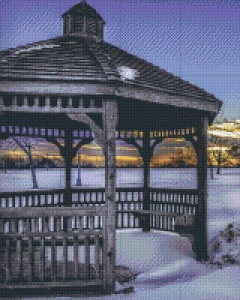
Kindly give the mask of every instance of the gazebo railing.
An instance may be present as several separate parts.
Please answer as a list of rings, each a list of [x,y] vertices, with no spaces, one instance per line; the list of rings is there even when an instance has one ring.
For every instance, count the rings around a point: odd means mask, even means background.
[[[152,215],[150,220],[151,222],[151,228],[156,229],[170,231],[175,231],[176,215],[195,215],[198,204],[198,191],[193,189],[166,189],[150,188],[150,209],[155,212],[160,212],[164,214],[162,216]]]
[[[32,190],[24,191],[10,192],[6,192],[0,193],[0,207],[46,207],[61,206],[63,205],[64,193],[64,189],[57,189],[53,190]]]
[[[58,207],[52,207],[47,209],[39,207],[21,207],[16,208],[1,208],[0,213],[0,237],[1,241],[0,264],[0,288],[7,288],[7,284],[14,284],[16,288],[31,288],[40,284],[41,289],[44,287],[85,286],[89,284],[98,285],[102,285],[103,279],[103,267],[104,247],[102,247],[104,240],[104,229],[94,229],[94,220],[95,216],[104,217],[105,211],[105,207],[80,208]],[[88,218],[89,224],[86,226],[86,218]]]
[[[150,224],[152,229],[174,231],[175,219],[176,219],[175,215],[183,215],[181,214],[195,215],[198,204],[198,191],[193,189],[172,189],[150,188],[150,210],[157,212],[163,212],[162,216],[154,214],[150,216]],[[46,207],[63,206],[64,196],[64,189],[57,189],[55,190],[42,190],[15,192],[0,193],[0,207]],[[144,190],[140,187],[122,187],[116,189],[116,201],[117,211],[116,228],[140,228],[139,218],[135,215],[131,211],[142,210],[143,208],[143,200]],[[96,206],[103,206],[105,203],[105,192],[104,188],[88,187],[90,188],[72,188],[72,206],[84,208]],[[100,229],[102,225],[102,220],[100,216],[95,216],[94,223],[94,229]]]

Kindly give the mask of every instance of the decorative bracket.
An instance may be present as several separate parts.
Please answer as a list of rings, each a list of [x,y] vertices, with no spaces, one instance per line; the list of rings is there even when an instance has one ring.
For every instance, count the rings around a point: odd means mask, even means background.
[[[142,158],[147,157],[150,161],[153,156],[154,150],[157,145],[162,142],[163,138],[159,138],[155,139],[149,149],[148,153],[147,154],[145,150],[144,152],[144,147],[137,143],[136,139],[134,138],[124,138],[123,140],[127,143],[132,145],[135,146],[139,153],[139,154]]]
[[[87,125],[91,129],[94,134],[95,139],[100,146],[103,147],[104,147],[104,133],[102,129],[86,114],[84,113],[80,114],[67,114],[68,117],[72,120],[79,122],[81,122]]]

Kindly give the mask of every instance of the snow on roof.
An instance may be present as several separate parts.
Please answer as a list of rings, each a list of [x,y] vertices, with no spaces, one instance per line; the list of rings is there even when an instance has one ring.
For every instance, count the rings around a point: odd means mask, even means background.
[[[126,80],[135,80],[135,78],[139,76],[139,72],[135,69],[129,67],[123,66],[121,66],[117,68],[117,70],[121,78],[121,80],[125,81]]]
[[[19,54],[27,52],[30,52],[34,50],[38,50],[47,49],[51,48],[60,47],[60,45],[52,44],[41,44],[43,45],[39,44],[41,45],[31,46],[33,47],[23,48],[18,50],[13,53],[14,54]]]

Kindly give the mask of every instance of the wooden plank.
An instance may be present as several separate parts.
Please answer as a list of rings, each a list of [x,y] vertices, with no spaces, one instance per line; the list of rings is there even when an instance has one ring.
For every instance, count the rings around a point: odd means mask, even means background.
[[[23,254],[22,243],[22,239],[20,238],[16,240],[16,247],[17,263],[17,269],[19,281],[21,281],[23,273]]]
[[[63,281],[66,281],[67,277],[67,266],[68,258],[67,243],[67,239],[66,234],[63,239]]]
[[[33,238],[31,237],[29,238],[28,239],[28,274],[27,279],[28,277],[28,282],[32,282],[33,280],[33,271],[34,273],[33,266]]]
[[[73,253],[74,251],[74,278],[77,279],[78,279],[79,269],[78,251],[78,236],[74,236],[73,249],[74,247]]]
[[[177,226],[190,227],[194,225],[194,220],[197,218],[193,215],[186,214],[182,216],[176,216],[175,221],[175,226]]]
[[[44,238],[42,237],[49,238],[54,237],[63,238],[66,234],[66,232],[62,231],[57,233],[53,231],[51,232],[31,232],[27,234],[27,237],[40,238]],[[81,236],[88,236],[90,237],[99,236],[102,234],[102,230],[100,229],[99,229],[92,231],[88,229],[87,229],[82,232],[81,231]],[[11,233],[9,234],[0,234],[0,238],[10,237],[13,238],[18,238],[22,237],[22,233],[18,233],[14,234],[15,233]],[[80,233],[76,232],[78,231],[73,231],[71,232],[67,232],[67,236],[72,238]],[[79,240],[80,243],[81,239],[81,237]]]
[[[70,287],[75,288],[79,288],[91,286],[95,287],[100,286],[98,287],[102,286],[102,280],[100,279],[92,279],[88,281],[78,280],[63,282],[47,282],[27,283],[7,284],[1,284],[0,282],[0,295],[3,290],[5,295],[7,290],[16,290],[20,289],[24,290],[35,289],[44,289],[48,290],[55,287],[58,288],[66,288]]]
[[[85,268],[84,274],[85,272],[85,276],[84,276],[86,281],[88,281],[90,278],[90,244],[89,237],[85,237],[84,241],[85,251],[85,261],[84,263],[85,265],[84,270]]]
[[[104,238],[103,265],[103,287],[105,292],[113,292],[115,288],[115,282],[114,271],[116,256],[115,250],[116,246],[115,244],[116,240],[115,234],[116,224],[116,219],[115,184],[116,176],[115,171],[116,163],[115,159],[116,147],[116,143],[115,136],[117,121],[117,102],[112,100],[104,100],[103,105],[104,109],[103,118],[104,135],[105,139],[103,149],[105,157],[105,197],[106,209],[104,234]]]
[[[45,238],[43,238],[45,237],[41,238],[40,255],[40,273],[39,278],[42,283],[45,279]]]
[[[51,237],[51,279],[53,282],[57,281],[57,252],[56,241],[56,237]]]
[[[145,210],[119,210],[116,212],[123,213],[129,213],[133,214],[137,216],[151,215],[158,216],[168,216],[175,217],[180,215],[176,213],[175,213],[159,211]]]
[[[17,80],[15,84],[11,81],[4,80],[4,84],[0,82],[0,92],[12,92],[28,94],[40,95],[47,94],[54,94],[58,96],[75,96],[73,95],[79,96],[79,94],[94,95],[94,96],[99,95],[114,94],[116,88],[115,85],[110,86],[109,84],[99,83],[101,84],[91,83],[80,83],[65,81],[62,77],[59,83],[54,80],[50,81],[47,83],[42,81],[35,83],[29,80],[26,82],[18,81]],[[81,107],[78,109],[72,109],[73,113],[81,113],[82,109]],[[26,92],[26,85],[27,89],[28,92]]]
[[[8,239],[6,239],[5,243],[6,247],[5,252],[6,270],[6,275],[5,279],[6,283],[9,283],[11,280],[11,272],[10,255],[10,240]]]
[[[202,117],[200,120],[197,135],[197,149],[198,163],[197,167],[198,175],[197,181],[199,197],[198,196],[199,203],[196,210],[196,234],[195,238],[194,249],[197,255],[198,260],[208,260],[208,242],[207,219],[208,219],[207,214],[208,209],[207,206],[207,160],[208,162],[207,153],[207,146],[208,140],[207,135],[208,121],[207,117]]]
[[[75,216],[102,216],[105,210],[105,207],[94,206],[90,207],[78,208],[70,207],[72,208],[66,207],[50,207],[47,209],[44,207],[37,207],[39,208],[34,207],[12,208],[1,208],[0,213],[0,219],[11,219],[15,218],[20,219],[18,218],[24,219],[42,217],[53,217],[51,216],[58,217],[70,217],[74,215]]]
[[[151,151],[150,136],[150,131],[149,129],[145,129],[143,133],[143,145],[141,149],[140,154],[142,156],[143,162],[144,175],[143,190],[143,210],[149,210],[150,208],[150,161],[152,157],[153,153],[153,151]],[[150,231],[150,214],[148,217],[146,214],[146,217],[143,222],[140,222],[140,226],[142,227],[143,231]]]
[[[95,248],[94,246],[95,254],[94,252],[95,256],[95,265],[96,279],[99,279],[100,277],[100,252],[99,241],[99,237],[97,236],[94,238],[95,242]]]
[[[41,113],[45,112],[50,113],[62,113],[75,114],[77,109],[79,108],[67,107],[66,108],[60,107],[56,107],[46,106],[46,105],[42,107],[38,106],[34,107],[34,109],[30,106],[11,106],[11,112],[23,112],[34,113],[38,112]],[[81,111],[80,109],[79,113],[85,113],[87,114],[92,113],[102,113],[102,108],[91,108],[93,107],[87,108],[82,108],[81,106]],[[4,111],[10,111],[9,107],[4,106],[0,105],[1,110]]]

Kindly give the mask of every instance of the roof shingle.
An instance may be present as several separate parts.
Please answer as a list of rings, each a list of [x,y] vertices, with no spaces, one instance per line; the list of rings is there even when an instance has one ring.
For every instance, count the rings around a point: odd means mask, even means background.
[[[57,80],[96,81],[105,83],[114,81],[124,81],[124,83],[151,89],[157,90],[168,93],[186,96],[213,101],[218,100],[215,96],[196,86],[164,70],[117,47],[96,38],[92,38],[88,36],[72,36],[70,35],[44,41],[0,52],[0,77],[2,80],[7,79],[14,79]],[[123,77],[121,73],[123,70],[127,70],[127,76]],[[128,76],[132,71],[136,75]]]

